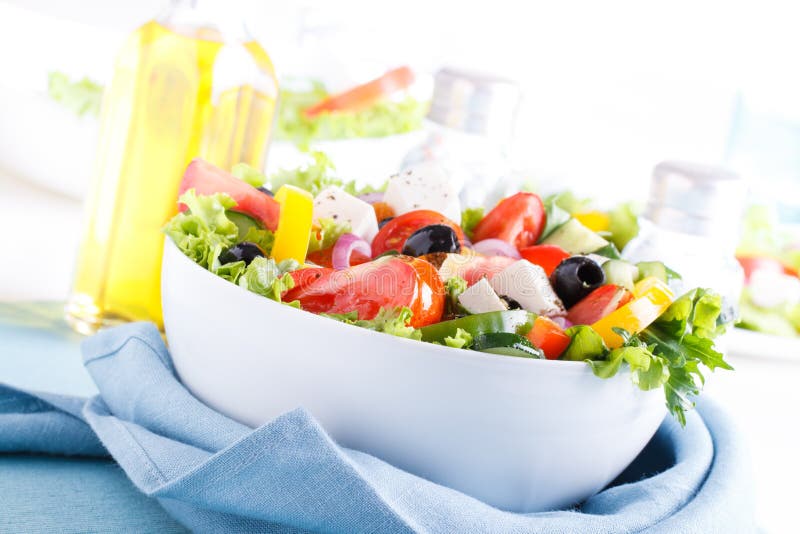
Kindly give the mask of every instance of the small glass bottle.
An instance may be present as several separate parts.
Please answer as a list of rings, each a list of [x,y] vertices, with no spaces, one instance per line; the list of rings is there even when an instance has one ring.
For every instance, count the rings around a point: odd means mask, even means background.
[[[736,315],[743,282],[743,272],[735,257],[735,251],[740,235],[740,228],[745,196],[744,182],[735,174],[723,169],[683,162],[665,161],[655,167],[651,181],[649,197],[639,235],[627,245],[622,254],[628,261],[661,261],[681,275],[682,280],[673,280],[670,285],[678,295],[694,287],[710,288],[720,293],[723,298],[722,319],[732,320]]]
[[[511,171],[508,156],[508,148],[512,140],[515,120],[521,98],[521,92],[517,83],[507,79],[446,67],[435,73],[433,95],[425,126],[429,133],[424,142],[410,151],[405,158],[402,165],[404,169],[422,162],[435,161],[441,165],[460,189],[462,206],[491,206],[509,193],[518,190],[518,184],[511,180]]]
[[[163,242],[162,225],[176,212],[176,197],[183,170],[197,156],[227,170],[240,161],[262,169],[273,123],[279,87],[268,55],[246,30],[240,3],[217,0],[173,0],[167,10],[131,34],[117,58],[113,79],[104,96],[99,145],[95,163],[94,180],[86,208],[86,219],[72,293],[66,308],[67,319],[76,330],[87,334],[105,325],[134,320],[151,320],[161,327],[160,271]]]

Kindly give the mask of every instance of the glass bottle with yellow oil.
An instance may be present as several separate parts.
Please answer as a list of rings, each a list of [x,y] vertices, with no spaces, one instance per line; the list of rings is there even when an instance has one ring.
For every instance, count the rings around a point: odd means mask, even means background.
[[[67,319],[79,332],[90,333],[102,326],[133,320],[151,320],[161,327],[160,274],[163,242],[162,225],[176,212],[176,197],[183,170],[192,159],[198,156],[226,170],[241,161],[262,169],[273,125],[278,87],[271,60],[259,44],[248,35],[235,2],[220,0],[174,0],[162,15],[140,27],[129,37],[117,59],[113,79],[104,96],[98,152],[72,294],[66,308]]]

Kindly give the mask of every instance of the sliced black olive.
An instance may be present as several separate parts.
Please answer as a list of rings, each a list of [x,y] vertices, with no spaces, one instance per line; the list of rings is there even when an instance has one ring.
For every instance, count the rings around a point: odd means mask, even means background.
[[[274,193],[269,189],[263,186],[259,186],[261,187],[256,188],[260,191],[272,197],[274,197]]]
[[[556,293],[566,308],[570,308],[593,290],[605,283],[605,273],[599,264],[586,256],[573,256],[562,261],[551,274],[550,281]]]
[[[263,250],[257,245],[251,242],[243,241],[231,247],[220,254],[219,261],[223,264],[231,263],[239,261],[244,261],[246,265],[250,264],[254,258],[266,256]]]
[[[505,301],[506,304],[509,310],[513,310],[522,309],[522,307],[519,302],[514,299],[507,296],[500,296],[501,300]]]
[[[407,239],[402,251],[403,254],[415,257],[437,252],[454,253],[460,252],[461,248],[458,237],[450,226],[439,224],[434,224],[423,227],[416,231]]]
[[[378,223],[378,227],[379,229],[381,228],[386,224],[393,219],[395,218],[393,217],[387,217],[383,219]]]

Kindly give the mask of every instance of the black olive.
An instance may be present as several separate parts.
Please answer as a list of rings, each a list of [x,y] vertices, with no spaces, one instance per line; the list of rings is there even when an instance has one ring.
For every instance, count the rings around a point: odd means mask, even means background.
[[[231,247],[220,254],[219,259],[220,263],[225,264],[231,263],[239,261],[244,261],[248,266],[255,257],[265,257],[266,255],[262,249],[257,245],[251,242],[243,241]]]
[[[261,187],[256,188],[260,191],[272,197],[274,197],[274,193],[269,189],[263,186],[259,186]]]
[[[562,261],[551,274],[550,281],[554,289],[566,308],[570,308],[593,290],[605,283],[605,273],[599,264],[586,256],[573,256]]]
[[[500,296],[501,300],[505,301],[506,305],[509,310],[515,310],[522,309],[522,307],[519,302],[514,299],[507,296]]]
[[[447,225],[435,224],[423,227],[411,234],[406,241],[402,251],[403,255],[414,256],[415,257],[437,252],[454,253],[460,252],[461,248],[458,238],[453,229]]]
[[[393,219],[395,218],[393,217],[387,217],[383,219],[378,223],[378,227],[379,229],[381,228],[386,224]]]

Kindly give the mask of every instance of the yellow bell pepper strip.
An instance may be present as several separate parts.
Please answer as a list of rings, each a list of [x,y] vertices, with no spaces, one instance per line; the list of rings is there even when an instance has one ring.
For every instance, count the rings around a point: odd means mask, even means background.
[[[280,204],[280,210],[278,224],[275,234],[275,238],[271,256],[278,262],[288,259],[293,259],[302,264],[305,262],[308,246],[308,237],[312,227],[313,205],[313,197],[309,192],[291,185],[282,185],[273,198]]]
[[[621,347],[624,342],[623,338],[613,331],[614,327],[623,329],[632,334],[638,333],[648,326],[668,308],[674,299],[674,294],[665,283],[654,277],[648,277],[635,284],[633,294],[635,299],[590,325],[603,339],[607,346],[612,349]]]
[[[599,232],[608,231],[610,227],[610,218],[608,214],[601,211],[589,211],[587,212],[577,213],[572,216],[585,226],[595,232]]]

